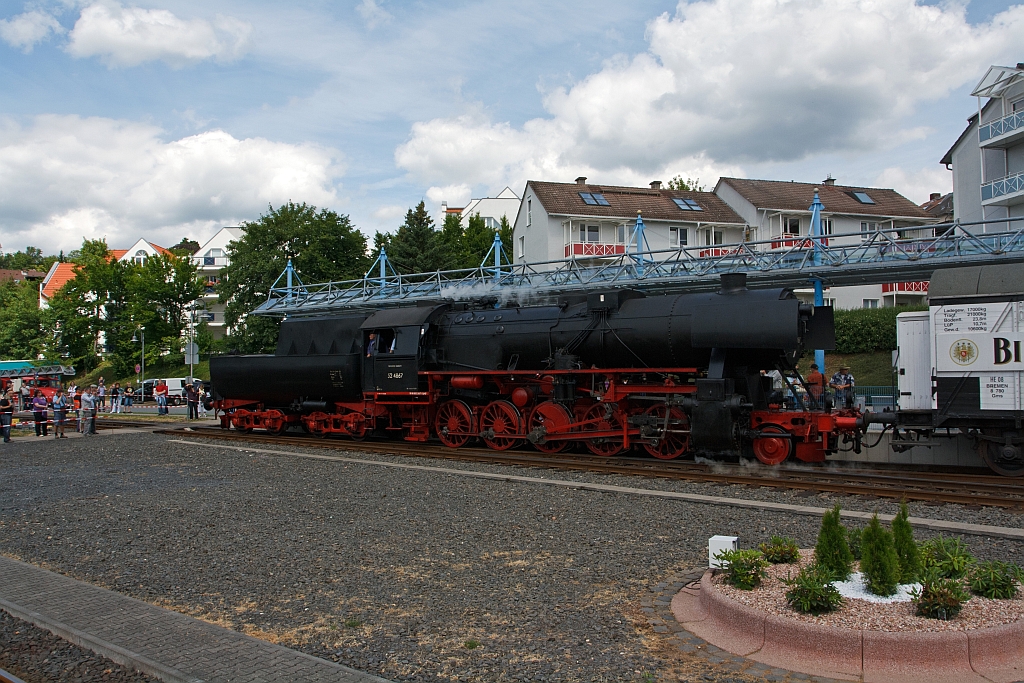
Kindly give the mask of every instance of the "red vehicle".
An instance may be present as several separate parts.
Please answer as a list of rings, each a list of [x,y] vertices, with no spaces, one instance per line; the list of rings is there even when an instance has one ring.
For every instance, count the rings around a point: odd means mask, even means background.
[[[50,366],[26,367],[7,370],[0,370],[0,388],[18,392],[23,385],[29,387],[29,396],[34,396],[36,389],[41,390],[48,401],[52,400],[57,389],[63,385],[63,377],[75,375],[75,370],[73,366],[54,365]]]

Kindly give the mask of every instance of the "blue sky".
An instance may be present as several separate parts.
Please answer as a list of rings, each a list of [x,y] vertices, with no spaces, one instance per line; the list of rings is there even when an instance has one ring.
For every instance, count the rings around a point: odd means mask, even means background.
[[[842,183],[891,186],[917,201],[951,187],[950,175],[937,163],[977,104],[967,94],[989,64],[1024,61],[1024,6],[990,0],[922,4],[907,0],[716,0],[679,4],[649,0],[552,4],[538,1],[436,3],[360,0],[356,2],[143,2],[35,0],[0,3],[0,244],[8,251],[31,244],[49,251],[74,249],[84,237],[106,237],[111,247],[126,246],[142,235],[166,246],[186,235],[199,240],[291,198],[348,213],[364,233],[397,228],[406,209],[424,198],[432,209],[500,191],[507,184],[519,193],[526,179],[566,181],[585,174],[594,182],[640,184],[682,173],[711,184],[721,175],[816,181],[830,173]]]

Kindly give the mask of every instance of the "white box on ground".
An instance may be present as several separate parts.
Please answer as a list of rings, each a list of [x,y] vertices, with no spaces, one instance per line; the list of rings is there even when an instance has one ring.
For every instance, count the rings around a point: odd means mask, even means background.
[[[709,550],[709,567],[714,568],[721,568],[722,562],[714,557],[723,550],[738,550],[738,537],[734,536],[727,536],[717,535],[710,538],[708,546]]]

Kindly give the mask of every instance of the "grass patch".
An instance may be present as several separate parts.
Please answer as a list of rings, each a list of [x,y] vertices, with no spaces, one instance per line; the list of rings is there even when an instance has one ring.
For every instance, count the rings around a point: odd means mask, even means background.
[[[893,382],[893,374],[891,370],[891,361],[892,357],[890,351],[880,351],[867,353],[847,354],[826,353],[826,368],[821,370],[827,381],[839,369],[840,365],[849,365],[857,385],[864,386],[890,386]],[[798,364],[799,371],[805,377],[810,371],[810,364],[814,362],[813,352],[806,352]]]
[[[358,619],[352,618],[345,621],[344,624],[347,628],[358,628],[362,626],[362,622]]]
[[[472,639],[465,641],[464,646],[465,648],[470,650],[475,649],[480,646],[481,643],[478,640]]]
[[[120,382],[122,387],[130,382],[136,386],[136,380],[141,380],[141,376],[133,373],[126,377],[117,377],[110,363],[104,362],[89,372],[76,375],[75,380],[80,387],[98,383],[98,378],[103,377],[107,386],[111,386],[116,382]],[[146,365],[146,377],[150,379],[174,377],[187,377],[189,373],[189,367],[186,365],[162,364]],[[205,381],[210,380],[209,361],[208,359],[201,362],[195,366],[194,376]]]

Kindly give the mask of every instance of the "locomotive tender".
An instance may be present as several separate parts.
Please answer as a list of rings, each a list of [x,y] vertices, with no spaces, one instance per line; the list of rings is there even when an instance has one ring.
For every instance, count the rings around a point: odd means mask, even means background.
[[[550,304],[495,307],[495,301],[468,303],[438,302],[430,305],[284,319],[274,355],[230,355],[211,358],[211,379],[223,426],[248,431],[258,427],[276,435],[294,425],[320,436],[339,435],[360,439],[373,432],[423,442],[435,436],[447,447],[458,448],[478,439],[491,449],[504,450],[528,443],[542,452],[555,453],[579,443],[597,455],[612,456],[639,445],[655,458],[752,456],[769,465],[794,457],[803,461],[821,461],[843,441],[858,451],[866,417],[853,409],[833,410],[824,398],[786,407],[761,370],[791,370],[804,349],[834,349],[833,310],[801,303],[790,289],[748,290],[744,274],[728,274],[717,292],[650,296],[631,290],[594,291],[562,298]]]

